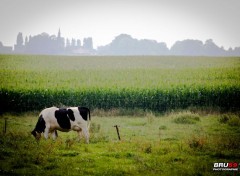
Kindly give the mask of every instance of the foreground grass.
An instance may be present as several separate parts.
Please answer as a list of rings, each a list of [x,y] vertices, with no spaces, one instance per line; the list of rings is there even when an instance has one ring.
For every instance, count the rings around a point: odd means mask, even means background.
[[[125,116],[103,117],[103,115],[93,116],[92,120],[90,144],[86,145],[83,141],[77,142],[77,136],[74,132],[66,133],[59,133],[59,137],[56,141],[48,140],[42,140],[37,143],[29,133],[34,127],[37,120],[37,113],[27,113],[20,115],[6,114],[0,117],[0,128],[4,127],[4,119],[7,118],[7,134],[1,132],[0,143],[0,175],[103,175],[212,175],[214,174],[219,175],[234,174],[231,172],[212,172],[213,162],[240,162],[240,141],[239,137],[240,133],[239,126],[240,119],[239,114],[207,114],[188,112],[180,112],[170,113],[157,117],[151,113],[147,113],[140,117]],[[118,141],[116,131],[114,125],[120,125],[121,141]],[[226,117],[229,119],[236,119],[234,123],[227,123]]]

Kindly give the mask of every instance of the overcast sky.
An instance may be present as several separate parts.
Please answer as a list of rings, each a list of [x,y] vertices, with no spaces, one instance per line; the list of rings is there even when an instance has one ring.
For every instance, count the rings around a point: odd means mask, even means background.
[[[71,39],[71,38],[82,39],[85,37],[92,37],[95,48],[101,45],[105,45],[109,43],[118,35],[122,33],[129,34],[133,37],[139,39],[153,39],[159,42],[165,42],[169,48],[178,40],[191,39],[198,39],[204,42],[208,39],[212,39],[216,44],[225,48],[240,46],[240,0],[0,0],[0,40],[5,45],[13,46],[16,42],[16,37],[18,32],[22,32],[24,36],[34,35],[46,32],[51,35],[57,35],[59,27],[63,37]]]

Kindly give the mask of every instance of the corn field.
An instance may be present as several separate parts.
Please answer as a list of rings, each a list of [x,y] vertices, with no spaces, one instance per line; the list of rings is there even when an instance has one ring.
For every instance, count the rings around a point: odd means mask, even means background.
[[[82,57],[60,56],[30,56],[0,55],[0,104],[2,112],[15,111],[13,112],[39,110],[51,106],[87,106],[93,109],[99,108],[104,109],[121,108],[132,109],[136,108],[161,112],[173,109],[183,109],[189,107],[215,107],[228,110],[239,110],[240,100],[240,58],[194,57],[150,57],[144,56],[140,57]]]

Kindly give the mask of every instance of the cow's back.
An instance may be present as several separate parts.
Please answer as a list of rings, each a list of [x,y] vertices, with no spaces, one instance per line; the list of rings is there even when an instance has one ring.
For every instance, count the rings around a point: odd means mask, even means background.
[[[60,108],[54,107],[49,107],[51,108],[47,108],[41,111],[40,115],[42,115],[44,119],[44,120],[48,120],[52,118],[53,116],[54,118],[55,111],[59,109]]]
[[[51,125],[49,126],[54,127],[58,124],[57,123],[55,116],[55,111],[59,109],[60,108],[54,107],[49,107],[51,108],[47,108],[41,111],[40,116],[41,114],[44,120],[45,120],[46,124]]]

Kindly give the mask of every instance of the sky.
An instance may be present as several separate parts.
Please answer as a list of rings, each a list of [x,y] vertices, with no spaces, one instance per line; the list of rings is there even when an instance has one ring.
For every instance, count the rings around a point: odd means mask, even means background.
[[[177,41],[188,39],[197,39],[204,42],[208,39],[212,39],[218,46],[222,46],[226,49],[240,46],[240,0],[0,0],[0,41],[6,46],[13,46],[16,42],[16,37],[18,32],[22,32],[23,36],[36,35],[45,32],[51,35],[56,35],[60,27],[62,37],[71,39],[73,38],[82,40],[86,37],[93,37],[94,48],[108,44],[119,34],[128,34],[137,39],[148,39],[165,42],[169,48]]]

